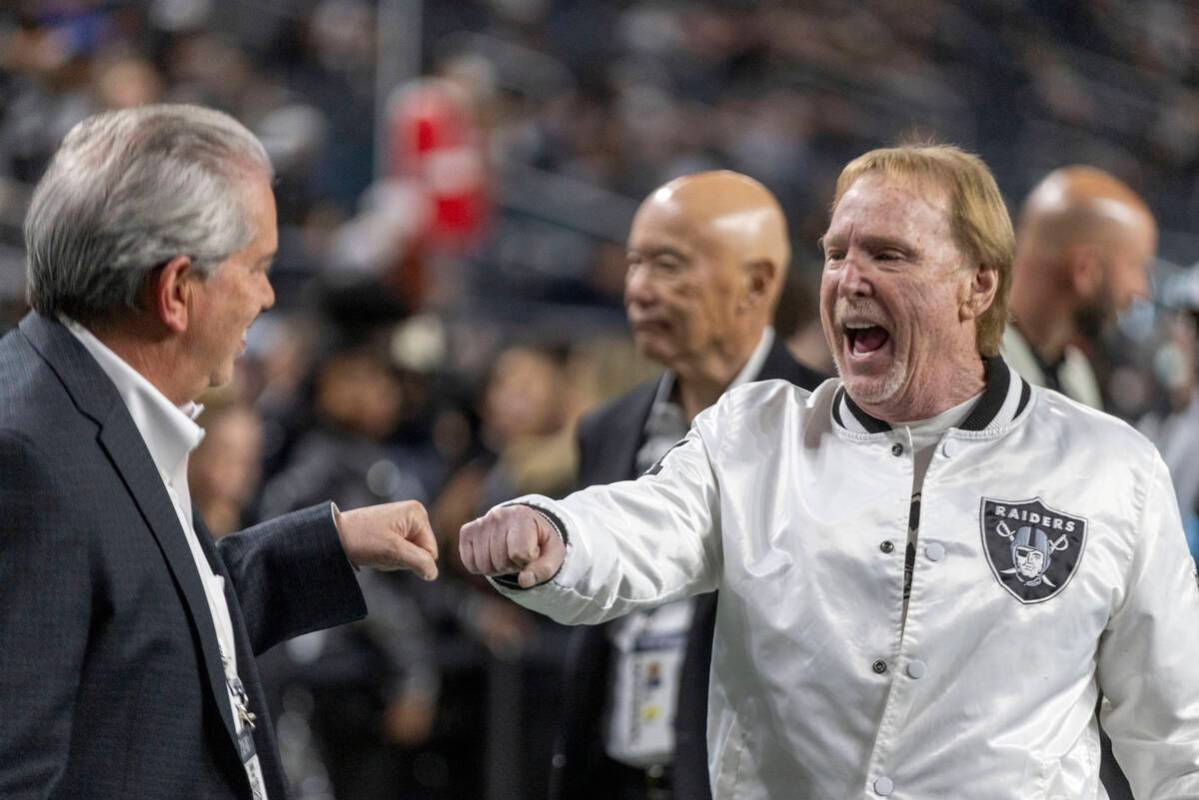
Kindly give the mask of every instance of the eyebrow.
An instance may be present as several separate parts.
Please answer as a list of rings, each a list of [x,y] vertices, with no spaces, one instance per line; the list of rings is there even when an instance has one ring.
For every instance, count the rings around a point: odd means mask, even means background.
[[[672,256],[684,260],[688,258],[687,254],[676,248],[669,245],[658,245],[649,247],[639,250],[631,247],[627,249],[627,256],[638,255],[649,258],[654,258],[662,256]]]
[[[870,250],[896,249],[908,254],[915,254],[920,252],[907,241],[899,238],[890,236],[866,234],[858,237],[859,244]],[[817,246],[823,251],[830,242],[840,242],[840,236],[825,234],[817,239]]]
[[[907,241],[899,238],[881,235],[872,235],[868,234],[860,237],[861,244],[871,250],[896,249],[911,255],[919,251]]]

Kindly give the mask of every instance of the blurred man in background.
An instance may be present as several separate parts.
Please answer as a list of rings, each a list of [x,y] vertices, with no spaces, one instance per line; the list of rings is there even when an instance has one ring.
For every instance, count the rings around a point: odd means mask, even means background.
[[[1025,202],[1017,225],[1017,247],[1011,298],[1012,321],[1004,334],[1003,355],[1027,381],[1061,391],[1071,398],[1096,408],[1103,408],[1102,395],[1090,361],[1080,345],[1094,345],[1104,331],[1135,299],[1148,297],[1148,268],[1157,247],[1157,225],[1145,201],[1117,178],[1089,166],[1070,166],[1053,171],[1035,187]]]
[[[242,529],[248,523],[249,508],[258,494],[261,477],[262,449],[262,420],[256,409],[239,399],[216,396],[206,397],[205,410],[196,422],[205,430],[205,438],[189,458],[188,481],[197,513],[202,517],[215,539]]]
[[[1012,320],[1004,333],[1003,356],[1027,381],[1059,391],[1093,408],[1104,408],[1103,396],[1092,364],[1083,348],[1097,345],[1102,334],[1135,299],[1149,297],[1148,269],[1157,247],[1157,225],[1145,201],[1117,178],[1097,168],[1076,165],[1053,170],[1030,192],[1019,218],[1011,302]],[[1111,755],[1110,741],[1102,734],[1104,784],[1114,800],[1130,798],[1128,785]]]
[[[686,434],[692,420],[730,388],[758,379],[783,379],[811,389],[822,377],[793,359],[771,325],[791,257],[785,217],[773,195],[757,181],[734,172],[718,171],[681,177],[656,190],[639,208],[629,236],[625,305],[639,351],[668,370],[585,417],[579,425],[579,485],[606,484],[639,477]],[[555,751],[551,796],[556,800],[619,799],[624,800],[701,800],[708,797],[706,735],[708,680],[717,597],[714,593],[637,613],[607,625],[577,630],[568,662],[563,727]]]
[[[206,389],[230,382],[250,324],[275,301],[268,273],[278,243],[271,164],[259,140],[228,115],[195,106],[147,106],[89,117],[69,132],[34,193],[25,226],[31,312],[0,344],[0,549],[0,708],[0,797],[142,797],[285,798],[285,783],[254,657],[282,639],[358,619],[367,612],[354,573],[355,567],[410,568],[429,580],[436,576],[436,544],[420,503],[401,502],[343,511],[326,502],[213,541],[192,504],[187,475],[189,455],[203,437],[195,399]]]

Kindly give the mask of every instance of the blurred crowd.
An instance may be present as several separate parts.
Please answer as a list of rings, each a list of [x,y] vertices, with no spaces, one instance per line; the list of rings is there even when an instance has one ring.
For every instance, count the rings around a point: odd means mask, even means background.
[[[1199,9],[1182,1],[952,0],[704,0],[436,0],[12,0],[0,9],[0,332],[23,314],[22,218],[33,186],[65,131],[94,111],[153,102],[196,102],[230,112],[261,136],[276,167],[281,245],[272,276],[279,304],[255,325],[234,386],[205,402],[206,439],[191,461],[191,492],[217,534],[330,497],[344,508],[400,498],[426,502],[440,537],[446,579],[427,586],[404,575],[361,574],[372,616],[360,625],[301,638],[265,655],[284,757],[299,799],[543,797],[555,717],[554,697],[522,691],[530,684],[558,685],[565,631],[529,615],[455,568],[457,529],[496,502],[531,491],[560,496],[574,484],[574,425],[582,413],[656,372],[632,351],[623,316],[624,241],[633,212],[645,193],[678,174],[726,166],[757,177],[778,196],[789,217],[796,261],[776,326],[803,362],[829,371],[813,299],[832,183],[845,161],[872,147],[910,138],[954,142],[985,157],[1013,207],[1048,170],[1070,162],[1092,163],[1120,177],[1146,198],[1162,228],[1153,300],[1133,308],[1093,354],[1110,410],[1151,430],[1199,430],[1196,389],[1199,272],[1181,267],[1199,257]]]

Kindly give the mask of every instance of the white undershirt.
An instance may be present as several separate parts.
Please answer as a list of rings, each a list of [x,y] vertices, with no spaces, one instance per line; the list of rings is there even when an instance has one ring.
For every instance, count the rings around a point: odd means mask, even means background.
[[[224,578],[214,572],[204,553],[192,523],[192,504],[187,478],[188,456],[203,439],[204,431],[194,420],[203,409],[196,402],[177,407],[151,383],[79,323],[62,316],[61,321],[88,351],[115,386],[145,443],[175,510],[201,581],[217,638],[226,676],[227,693],[237,733],[242,734],[243,725],[230,684],[237,675],[237,660],[233,626],[224,591]],[[255,800],[267,798],[256,756],[255,763],[246,765]]]
[[[981,391],[963,402],[925,420],[895,423],[892,427],[894,431],[906,435],[909,448],[913,455],[913,481],[909,522],[909,534],[905,557],[905,582],[902,615],[905,625],[908,606],[911,578],[919,531],[919,512],[923,483],[938,442],[949,429],[958,426],[965,421],[981,396]]]
[[[913,496],[920,493],[924,478],[935,451],[935,446],[946,431],[963,423],[983,393],[980,391],[963,402],[948,409],[928,419],[910,422],[901,422],[893,424],[893,430],[906,432],[910,447],[914,455],[914,477]]]

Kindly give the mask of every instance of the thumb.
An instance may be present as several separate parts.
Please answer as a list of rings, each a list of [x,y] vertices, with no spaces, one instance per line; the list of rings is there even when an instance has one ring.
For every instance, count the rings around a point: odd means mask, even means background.
[[[524,567],[520,572],[517,579],[519,586],[524,589],[528,589],[546,582],[553,578],[560,569],[565,557],[565,546],[556,534],[544,542],[541,547],[539,556]]]
[[[408,569],[426,581],[430,581],[436,578],[438,574],[438,569],[433,556],[425,549],[410,541],[402,540],[398,543],[397,563],[394,568]]]

